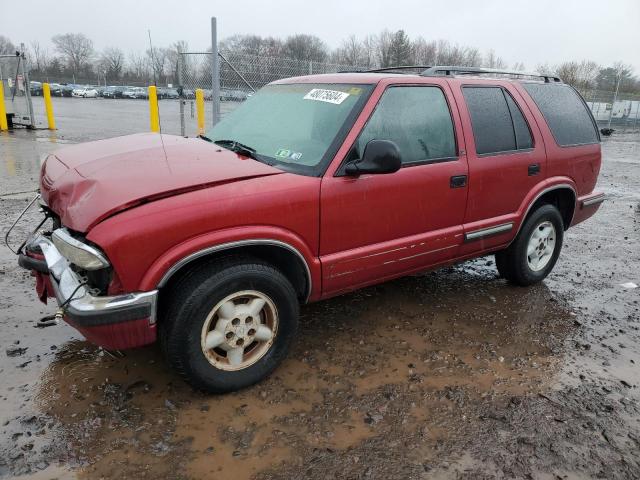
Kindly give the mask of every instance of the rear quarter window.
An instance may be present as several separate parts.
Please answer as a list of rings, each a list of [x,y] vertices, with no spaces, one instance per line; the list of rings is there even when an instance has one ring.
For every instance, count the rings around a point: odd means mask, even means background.
[[[523,87],[532,98],[543,115],[558,145],[563,146],[568,146],[598,143],[599,137],[592,118],[581,98],[575,90],[567,85],[523,83]]]

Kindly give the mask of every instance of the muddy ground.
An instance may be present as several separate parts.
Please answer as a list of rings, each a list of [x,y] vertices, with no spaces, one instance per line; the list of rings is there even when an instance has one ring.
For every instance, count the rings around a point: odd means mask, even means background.
[[[121,354],[97,349],[65,324],[41,330],[33,327],[36,320],[54,309],[35,300],[32,276],[18,268],[10,251],[0,248],[0,476],[30,479],[67,478],[161,478],[300,479],[305,478],[448,479],[520,478],[525,479],[640,478],[640,288],[625,288],[620,284],[640,281],[640,134],[626,134],[604,139],[604,163],[599,185],[608,198],[596,217],[569,231],[556,269],[543,284],[529,288],[512,287],[497,277],[492,258],[483,258],[456,266],[391,282],[303,308],[300,332],[290,357],[269,379],[240,393],[209,397],[195,392],[169,371],[155,346]],[[0,228],[3,232],[25,203],[26,195],[0,195]],[[29,151],[28,139],[16,137],[13,146],[19,158]],[[26,224],[15,237],[26,233]]]

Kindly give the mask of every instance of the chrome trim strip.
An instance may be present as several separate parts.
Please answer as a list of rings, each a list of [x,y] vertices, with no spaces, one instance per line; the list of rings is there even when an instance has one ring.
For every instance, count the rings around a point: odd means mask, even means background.
[[[582,207],[585,207],[597,204],[604,202],[605,198],[605,194],[604,193],[597,196],[582,201]]]
[[[491,227],[473,231],[465,234],[465,241],[471,241],[509,231],[513,228],[513,221],[508,223],[502,224]]]
[[[210,247],[204,249],[193,253],[181,259],[167,270],[157,285],[158,289],[163,287],[171,277],[180,269],[187,264],[194,260],[215,252],[241,247],[255,245],[269,245],[284,248],[295,254],[302,262],[305,268],[308,284],[307,291],[305,297],[305,303],[307,302],[312,290],[312,281],[310,269],[304,256],[294,247],[284,242],[270,239],[252,239],[246,240],[231,242]]]
[[[110,266],[110,264],[103,253],[98,249],[80,241],[71,236],[66,228],[60,228],[52,231],[52,240],[54,244],[58,240],[69,245],[70,246],[79,250],[83,250],[97,258],[101,265],[97,267],[86,268],[86,266],[78,265],[86,270],[96,270]]]
[[[65,303],[73,294],[73,299],[68,302],[76,311],[87,313],[108,313],[112,310],[142,305],[149,305],[151,313],[149,320],[150,325],[156,323],[157,300],[158,290],[111,296],[96,296],[91,294],[90,290],[81,283],[77,275],[70,267],[70,262],[62,256],[52,241],[45,237],[40,236],[32,239],[29,243],[40,247],[45,258],[52,280],[56,284],[54,288],[59,305]]]
[[[540,192],[529,204],[524,214],[514,237],[510,244],[514,241],[524,224],[524,221],[528,215],[532,207],[538,199],[548,192],[559,189],[570,189],[574,195],[574,208],[572,218],[567,227],[570,226],[573,221],[573,217],[575,216],[576,205],[575,204],[577,201],[577,193],[573,187],[569,184],[563,184],[558,184],[547,188]]]

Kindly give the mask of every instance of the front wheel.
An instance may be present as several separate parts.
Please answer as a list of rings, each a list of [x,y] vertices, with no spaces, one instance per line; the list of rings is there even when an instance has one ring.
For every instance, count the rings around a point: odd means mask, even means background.
[[[167,300],[168,306],[160,321],[160,341],[169,364],[196,389],[213,393],[222,393],[236,390],[258,382],[270,374],[285,357],[297,329],[298,317],[298,301],[293,287],[282,273],[270,265],[259,260],[230,257],[198,267],[184,276],[172,289]]]
[[[548,276],[555,264],[562,248],[564,227],[562,218],[560,213],[554,205],[546,204],[534,211],[526,220],[514,242],[505,250],[499,252],[495,254],[496,265],[501,276],[516,285],[526,286],[538,283]]]

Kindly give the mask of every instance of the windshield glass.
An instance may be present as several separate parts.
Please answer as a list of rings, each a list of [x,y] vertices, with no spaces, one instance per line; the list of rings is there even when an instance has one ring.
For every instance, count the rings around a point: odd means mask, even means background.
[[[222,140],[233,141],[255,150],[256,157],[285,170],[312,175],[321,174],[347,133],[346,129],[355,119],[372,89],[372,85],[340,84],[305,84],[269,84],[252,96],[234,111],[226,114],[218,124],[207,132],[207,137],[215,143]]]

